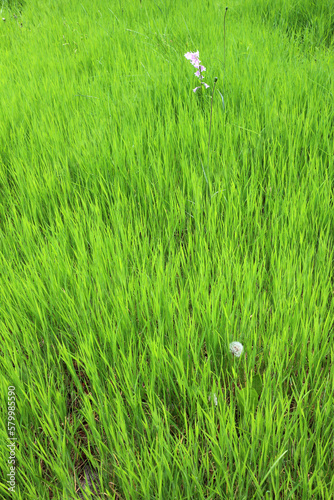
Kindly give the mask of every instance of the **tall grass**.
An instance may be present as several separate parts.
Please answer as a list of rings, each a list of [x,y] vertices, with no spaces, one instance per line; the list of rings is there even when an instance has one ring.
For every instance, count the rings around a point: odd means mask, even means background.
[[[308,50],[312,50],[312,48],[328,48],[333,46],[334,40],[334,19],[333,2],[330,0],[306,0],[294,2],[290,0],[244,0],[242,3],[244,10],[248,15],[259,17],[272,28],[278,28],[281,32],[285,32],[296,39],[301,40]]]
[[[213,2],[87,2],[38,2],[31,0],[21,10],[2,4],[0,76],[0,255],[1,407],[2,477],[7,475],[7,387],[16,386],[16,499],[75,499],[86,467],[94,473],[103,499],[330,498],[333,490],[333,153],[333,57],[324,40],[315,53],[307,50],[284,30],[259,22],[259,11],[247,17],[243,2],[229,5],[226,27],[226,67],[224,72],[223,6]],[[183,53],[198,50],[207,68],[206,81],[212,86],[215,75],[226,105],[225,112],[218,97],[213,103],[209,177],[211,197],[207,197],[201,162],[206,160],[211,109],[198,103],[192,90],[196,81]],[[228,350],[230,341],[241,341],[245,352],[237,359]],[[0,496],[12,498],[2,478]],[[263,10],[267,2],[255,2]]]

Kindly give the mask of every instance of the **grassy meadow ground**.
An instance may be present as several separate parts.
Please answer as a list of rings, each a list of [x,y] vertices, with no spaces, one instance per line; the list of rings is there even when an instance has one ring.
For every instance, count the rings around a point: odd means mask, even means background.
[[[77,498],[85,470],[93,472],[100,497],[118,500],[265,499],[331,499],[334,489],[333,265],[334,111],[334,16],[330,1],[232,0],[227,4],[211,0],[26,1],[21,7],[15,2],[2,1],[0,25],[0,296],[1,471],[0,498],[21,500]],[[199,81],[184,53],[198,51],[206,69],[205,80],[210,86],[201,97],[193,92]],[[8,491],[9,431],[15,439],[15,492]],[[215,76],[218,80],[213,100],[210,159],[207,163],[212,88]],[[228,349],[232,341],[241,342],[245,351],[237,358]],[[226,49],[224,58],[224,17],[226,5]],[[81,498],[90,498],[87,486]]]

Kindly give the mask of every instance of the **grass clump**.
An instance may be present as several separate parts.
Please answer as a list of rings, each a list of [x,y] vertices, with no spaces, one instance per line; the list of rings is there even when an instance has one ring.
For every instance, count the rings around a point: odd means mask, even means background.
[[[254,1],[246,0],[243,6],[252,16],[259,17],[272,28],[276,28],[302,43],[305,49],[325,47],[330,48],[333,44],[334,16],[332,0],[325,0],[320,2],[315,0],[306,0],[302,2],[293,2],[290,0],[256,0]]]
[[[224,7],[208,2],[118,2],[97,6],[85,0],[78,4],[66,0],[41,4],[33,0],[25,4],[19,20],[5,3],[2,10],[0,77],[0,304],[2,425],[0,431],[5,450],[0,459],[2,479],[8,474],[8,387],[15,387],[16,499],[75,499],[96,488],[101,499],[330,498],[334,486],[332,477],[333,353],[333,56],[323,40],[315,57],[285,35],[285,29],[242,17],[242,5],[229,6],[224,45]],[[224,100],[198,101],[192,91],[197,82],[183,54],[199,50],[207,66],[206,81],[212,88],[215,76]],[[206,160],[210,135],[209,198],[202,166]],[[1,498],[12,498],[5,479],[0,484]]]

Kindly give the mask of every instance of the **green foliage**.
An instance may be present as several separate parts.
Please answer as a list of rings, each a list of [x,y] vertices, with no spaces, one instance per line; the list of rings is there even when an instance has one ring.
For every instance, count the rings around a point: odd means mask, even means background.
[[[246,386],[242,388],[237,390],[237,399],[238,407],[240,414],[241,418],[247,417],[248,412],[254,413],[258,404],[259,397],[260,397],[263,389],[263,385],[260,374],[253,377],[251,387],[246,381]]]
[[[6,9],[7,11],[7,9],[12,12],[17,13],[18,11],[22,11],[23,7],[25,6],[26,0],[2,0],[2,7]]]
[[[243,417],[248,414],[247,413],[247,409],[248,410],[253,413],[255,411],[258,401],[259,396],[258,395],[257,391],[253,388],[248,388],[246,387],[239,390],[237,398],[238,398],[238,404],[241,415]]]
[[[263,384],[260,375],[257,375],[253,377],[252,386],[252,388],[256,391],[258,396],[260,397],[263,389]]]
[[[333,272],[334,224],[333,201],[334,60],[325,35],[330,21],[326,2],[270,2],[232,2],[226,17],[226,67],[224,71],[223,5],[209,1],[152,1],[74,2],[29,0],[19,14],[2,4],[0,75],[0,324],[1,441],[5,451],[0,456],[1,479],[8,474],[8,385],[16,388],[17,475],[15,496],[9,494],[5,480],[0,483],[0,497],[21,500],[76,498],[85,467],[89,467],[104,498],[142,499],[291,498],[331,498],[333,489]],[[218,93],[213,101],[209,177],[211,197],[206,197],[206,184],[201,163],[206,164],[211,102],[198,102],[193,92],[197,79],[190,72],[184,53],[198,50],[207,67],[206,80],[210,86],[217,75],[217,89],[224,97],[225,111]],[[241,358],[233,358],[227,346],[237,340],[246,346]],[[306,37],[306,20],[317,15]],[[287,36],[287,26],[293,27],[295,34]],[[297,17],[297,9],[309,17]],[[243,412],[243,426],[237,411]],[[296,38],[302,28],[304,38]]]
[[[243,7],[255,17],[258,16],[272,28],[278,28],[282,32],[305,43],[306,48],[310,46],[324,47],[330,47],[334,41],[334,19],[333,4],[332,0],[305,0],[301,1],[281,0],[246,0]]]

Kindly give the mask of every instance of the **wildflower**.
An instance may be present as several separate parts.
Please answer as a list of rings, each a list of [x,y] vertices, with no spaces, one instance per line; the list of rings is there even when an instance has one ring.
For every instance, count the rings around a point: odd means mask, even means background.
[[[204,77],[201,73],[207,70],[206,69],[203,65],[200,64],[199,55],[199,51],[193,53],[189,52],[184,55],[198,71],[194,73],[195,75],[196,76],[202,80]],[[206,83],[201,81],[201,84],[205,86],[205,88],[209,88],[210,87]],[[202,87],[199,86],[192,90],[195,92]]]
[[[230,351],[234,356],[239,357],[240,357],[244,349],[242,344],[239,342],[232,342],[230,345]]]
[[[206,68],[204,66],[200,66],[198,71],[195,73],[195,77],[196,76],[200,78],[203,79],[204,77],[205,76],[201,75],[201,72],[206,71]]]
[[[185,54],[185,57],[189,60],[190,60],[194,67],[199,67],[199,62],[200,64],[199,57],[199,51],[195,52],[197,53],[193,53],[189,52]]]

